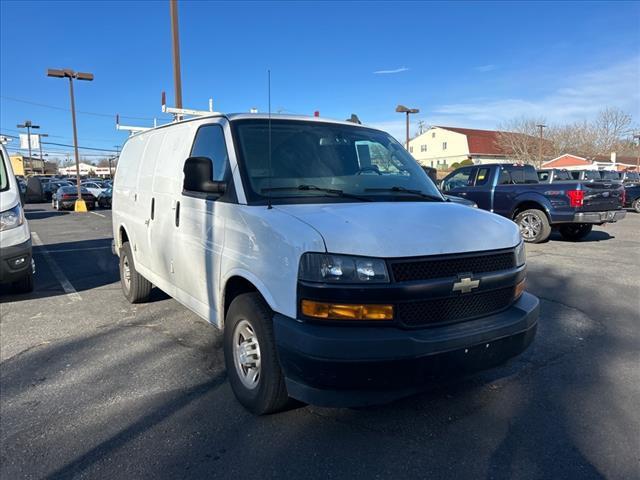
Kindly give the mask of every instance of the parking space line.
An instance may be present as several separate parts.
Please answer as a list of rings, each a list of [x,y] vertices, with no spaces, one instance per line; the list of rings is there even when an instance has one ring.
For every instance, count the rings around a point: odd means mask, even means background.
[[[95,212],[91,211],[93,212],[89,212],[100,217],[105,218],[106,218],[106,216],[102,214]]]
[[[53,258],[40,239],[37,233],[33,231],[32,236],[33,242],[36,246],[40,247],[37,253],[41,254],[44,258],[55,277],[61,285],[67,296],[72,301],[81,301],[82,299],[59,266]]]
[[[53,254],[57,253],[61,253],[78,252],[83,251],[106,250],[111,250],[111,246],[103,246],[101,247],[87,247],[83,248],[63,249],[52,249],[48,250],[48,253]]]

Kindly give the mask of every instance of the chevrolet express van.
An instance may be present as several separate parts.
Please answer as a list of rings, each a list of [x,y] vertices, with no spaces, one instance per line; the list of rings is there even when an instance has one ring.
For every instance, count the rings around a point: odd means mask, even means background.
[[[32,257],[32,248],[30,231],[22,206],[20,189],[16,178],[13,172],[9,156],[4,146],[0,144],[0,284],[11,284],[15,292],[26,293],[32,291],[34,286],[33,277],[35,270],[35,264]]]
[[[238,400],[253,413],[262,414],[281,410],[291,398],[323,406],[354,406],[384,402],[416,392],[445,373],[466,372],[495,365],[523,351],[535,336],[540,302],[525,291],[525,250],[516,224],[499,216],[446,201],[424,171],[394,138],[381,131],[351,123],[304,117],[251,114],[215,114],[167,124],[132,136],[123,147],[117,169],[112,199],[115,252],[119,257],[122,288],[129,302],[145,302],[153,284],[223,331],[225,360],[230,384]]]

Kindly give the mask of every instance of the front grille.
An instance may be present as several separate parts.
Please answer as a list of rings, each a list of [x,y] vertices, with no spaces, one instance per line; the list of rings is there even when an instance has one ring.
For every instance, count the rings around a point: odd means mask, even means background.
[[[392,261],[391,265],[394,281],[401,282],[424,280],[459,276],[457,274],[468,273],[477,274],[510,269],[515,267],[515,259],[513,251],[496,253],[486,253],[480,255],[435,257],[416,260],[410,260]]]
[[[428,326],[434,324],[465,320],[491,314],[507,308],[514,299],[514,286],[510,287],[472,294],[462,294],[450,297],[400,303],[396,305],[396,320],[408,327],[415,327]]]

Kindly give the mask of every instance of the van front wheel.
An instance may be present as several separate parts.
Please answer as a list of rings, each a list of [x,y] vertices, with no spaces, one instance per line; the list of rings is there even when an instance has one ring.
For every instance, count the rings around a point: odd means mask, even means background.
[[[136,271],[131,249],[129,242],[125,242],[122,246],[120,252],[120,260],[119,265],[121,284],[125,296],[130,303],[141,303],[147,301],[152,287],[151,283]]]
[[[272,322],[273,313],[262,297],[257,293],[247,293],[237,296],[232,302],[226,316],[224,332],[224,349],[226,369],[230,384],[238,401],[251,412],[258,415],[273,413],[281,410],[287,406],[289,399],[277,355]]]

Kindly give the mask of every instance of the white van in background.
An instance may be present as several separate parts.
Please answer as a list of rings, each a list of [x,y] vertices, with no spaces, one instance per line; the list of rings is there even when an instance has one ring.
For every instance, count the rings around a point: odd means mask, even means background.
[[[539,305],[537,298],[523,291],[526,273],[524,245],[516,224],[500,216],[447,201],[415,160],[387,133],[352,123],[304,117],[251,114],[211,114],[162,126],[129,137],[120,155],[113,191],[114,249],[119,258],[122,288],[130,303],[146,301],[153,284],[223,331],[228,379],[238,400],[253,413],[263,414],[283,409],[290,397],[309,403],[330,406],[351,406],[385,402],[419,390],[438,376],[494,366],[525,350],[536,333]]]
[[[35,270],[35,264],[32,257],[32,251],[31,236],[27,221],[22,207],[19,186],[13,171],[9,156],[4,146],[0,144],[0,284],[6,284],[11,283],[14,291],[25,293],[33,290],[33,277]]]

